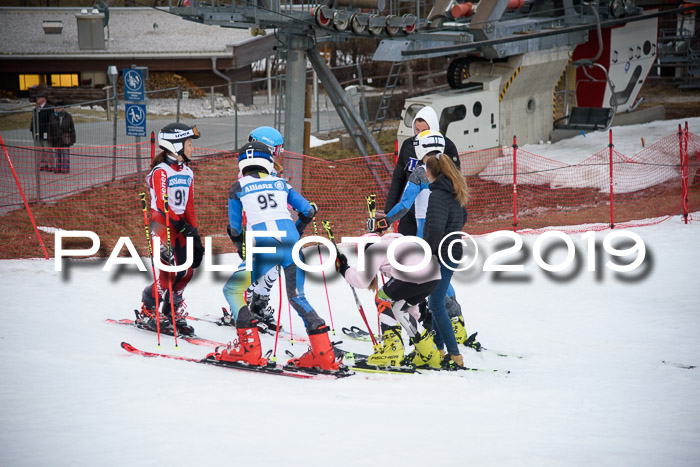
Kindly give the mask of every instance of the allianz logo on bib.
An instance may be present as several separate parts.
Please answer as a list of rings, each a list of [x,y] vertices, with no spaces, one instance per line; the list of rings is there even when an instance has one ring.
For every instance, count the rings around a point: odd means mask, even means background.
[[[284,184],[280,187],[278,182],[273,184],[269,182],[262,183],[258,182],[256,183],[252,183],[245,186],[243,190],[245,194],[249,193],[268,190],[281,190],[284,188]]]
[[[168,187],[189,187],[192,182],[192,177],[185,175],[176,175],[168,178]]]

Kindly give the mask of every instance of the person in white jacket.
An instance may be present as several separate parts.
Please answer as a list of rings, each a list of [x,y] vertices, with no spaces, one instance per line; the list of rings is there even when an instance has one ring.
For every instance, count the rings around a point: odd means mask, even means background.
[[[399,366],[412,363],[419,367],[440,368],[441,357],[434,342],[432,333],[427,331],[418,320],[420,314],[417,306],[435,289],[440,279],[439,265],[435,256],[430,255],[428,264],[413,272],[403,271],[391,264],[388,255],[389,245],[403,238],[402,234],[390,233],[380,238],[375,234],[365,235],[377,237],[377,242],[368,245],[364,250],[364,255],[357,254],[360,261],[364,260],[364,269],[350,267],[346,256],[339,252],[335,267],[351,286],[361,288],[367,288],[376,292],[375,301],[380,318],[382,337],[382,342],[368,358],[367,364],[380,367]],[[393,255],[397,263],[408,268],[421,264],[426,255],[422,247],[416,242],[405,240],[396,245]],[[402,326],[415,347],[415,355],[408,359],[404,358],[404,348],[401,333]],[[377,273],[381,273],[389,278],[383,287],[378,287]]]

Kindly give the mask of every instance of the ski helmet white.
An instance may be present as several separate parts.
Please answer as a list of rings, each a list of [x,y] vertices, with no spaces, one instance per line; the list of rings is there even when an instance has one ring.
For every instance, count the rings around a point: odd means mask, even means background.
[[[244,173],[247,168],[258,167],[270,174],[272,174],[274,170],[274,159],[267,144],[257,141],[247,143],[241,147],[238,158],[239,164],[239,170]]]
[[[443,153],[445,149],[445,138],[440,132],[431,130],[425,130],[418,135],[414,141],[416,158],[420,161],[429,154],[434,152]]]
[[[196,126],[191,126],[181,123],[172,123],[162,128],[158,135],[158,143],[160,148],[174,154],[178,154],[184,158],[187,163],[189,160],[185,155],[184,150],[186,139],[197,139],[201,136]]]

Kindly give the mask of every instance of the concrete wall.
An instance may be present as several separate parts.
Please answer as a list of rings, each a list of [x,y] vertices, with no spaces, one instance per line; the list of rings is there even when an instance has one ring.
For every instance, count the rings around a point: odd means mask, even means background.
[[[473,64],[474,71],[479,74],[498,74],[502,76],[500,87],[500,142],[503,147],[512,144],[513,136],[517,136],[518,144],[535,143],[548,140],[552,130],[553,100],[553,91],[568,62],[571,49],[566,47],[529,53],[511,57],[507,62],[494,64],[486,63]]]

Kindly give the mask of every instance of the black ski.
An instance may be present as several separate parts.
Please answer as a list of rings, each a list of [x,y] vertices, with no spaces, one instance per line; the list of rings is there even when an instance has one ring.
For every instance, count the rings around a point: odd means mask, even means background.
[[[495,355],[499,357],[511,358],[522,359],[523,357],[519,355],[511,354],[504,353],[488,349],[475,340],[478,333],[479,332],[475,332],[467,338],[467,339],[462,345],[475,351],[480,352],[485,351],[491,354]]]
[[[353,375],[352,371],[350,371],[349,367],[341,363],[339,370],[336,371],[324,370],[317,368],[297,367],[293,365],[284,365],[283,369],[290,372],[299,372],[308,374],[313,375],[332,375],[338,378],[349,376]],[[295,355],[290,350],[285,350],[286,355],[291,358],[295,358]],[[339,358],[339,356],[336,352],[336,362]]]
[[[344,350],[338,346],[341,342],[337,342],[332,344],[337,358],[343,358],[344,363],[352,370],[356,371],[378,373],[395,373],[402,374],[419,373],[419,374],[436,371],[449,372],[461,372],[465,371],[474,372],[487,372],[494,373],[509,374],[510,370],[475,368],[463,367],[465,368],[444,368],[416,367],[414,364],[395,367],[383,367],[372,365],[367,363],[368,355],[358,354]]]
[[[691,365],[667,361],[662,361],[663,364],[683,369],[693,369],[697,367],[696,365]]]
[[[341,330],[345,336],[355,340],[366,342],[371,342],[371,338],[369,333],[356,326],[351,326],[350,328],[344,327]],[[376,335],[375,338],[379,338]]]
[[[510,374],[509,370],[464,367],[458,368],[434,368],[430,367],[400,366],[393,367],[391,366],[383,367],[369,364],[364,360],[355,360],[353,364],[349,365],[349,368],[354,371],[362,372],[400,374],[428,374],[432,372],[463,374],[466,372],[484,372],[489,373]]]

